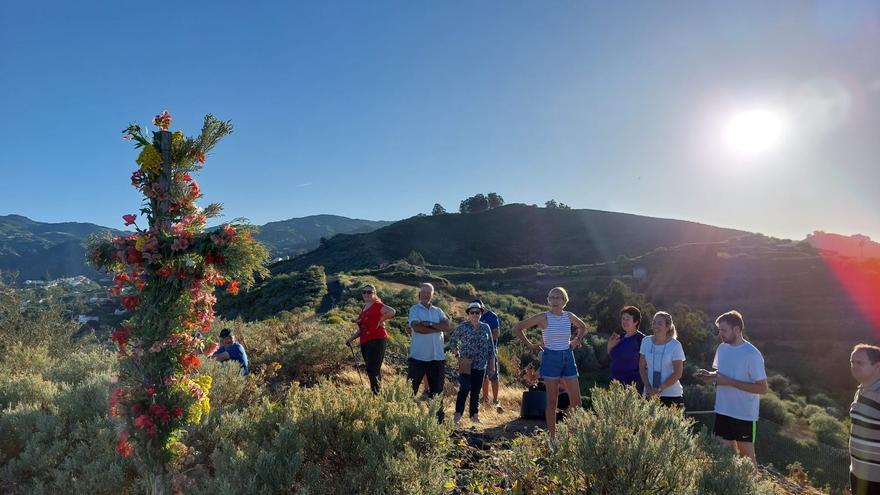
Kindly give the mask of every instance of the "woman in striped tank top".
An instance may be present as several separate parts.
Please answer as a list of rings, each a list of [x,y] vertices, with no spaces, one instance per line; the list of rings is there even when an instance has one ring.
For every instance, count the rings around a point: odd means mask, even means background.
[[[545,384],[547,393],[547,403],[545,415],[547,426],[551,439],[555,438],[556,426],[556,413],[559,385],[561,379],[570,396],[569,412],[581,405],[581,401],[577,370],[572,349],[581,347],[581,340],[588,329],[583,321],[572,313],[564,310],[569,298],[565,288],[557,287],[549,291],[547,298],[550,311],[535,315],[517,324],[513,330],[526,347],[534,351],[544,351],[540,367],[540,375]],[[538,326],[542,331],[543,344],[532,343],[526,336],[525,330]],[[577,329],[577,334],[573,339],[571,330],[573,326]]]

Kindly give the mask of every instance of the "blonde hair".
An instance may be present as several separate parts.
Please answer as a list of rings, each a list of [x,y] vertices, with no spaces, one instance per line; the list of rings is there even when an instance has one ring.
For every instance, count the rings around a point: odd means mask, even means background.
[[[668,313],[663,311],[659,311],[655,313],[654,318],[661,317],[665,320],[666,324],[669,328],[669,333],[673,339],[677,339],[677,332],[673,320],[672,316]]]
[[[561,287],[554,287],[548,292],[547,297],[549,298],[550,294],[554,293],[552,292],[557,292],[561,294],[564,299],[566,303],[570,300],[567,292],[565,288]]]

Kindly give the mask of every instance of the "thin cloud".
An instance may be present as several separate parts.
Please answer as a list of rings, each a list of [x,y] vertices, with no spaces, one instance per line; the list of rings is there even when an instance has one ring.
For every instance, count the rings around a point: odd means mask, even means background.
[[[310,182],[305,182],[307,183],[302,183],[297,185],[297,187],[307,187],[312,185],[312,183]]]

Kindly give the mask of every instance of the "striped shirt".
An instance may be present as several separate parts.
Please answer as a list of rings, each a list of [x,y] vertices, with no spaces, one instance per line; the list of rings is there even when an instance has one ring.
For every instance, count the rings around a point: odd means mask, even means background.
[[[850,472],[857,478],[873,482],[880,482],[880,380],[868,386],[860,386],[856,393],[850,410],[851,426],[849,445],[851,460]]]
[[[570,348],[570,341],[572,337],[572,326],[568,311],[564,311],[558,316],[549,311],[546,313],[547,323],[547,327],[542,331],[543,343],[543,348],[550,350],[566,350]]]

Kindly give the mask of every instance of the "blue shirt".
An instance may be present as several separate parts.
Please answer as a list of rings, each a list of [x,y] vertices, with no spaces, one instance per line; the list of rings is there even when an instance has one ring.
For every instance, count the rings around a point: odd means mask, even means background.
[[[409,357],[416,360],[425,361],[445,360],[444,341],[444,333],[439,331],[431,334],[423,334],[412,332],[411,348]],[[408,323],[419,322],[428,322],[436,324],[448,319],[443,311],[439,308],[435,306],[426,307],[420,303],[411,307],[409,313]]]
[[[243,376],[249,374],[248,358],[245,349],[241,344],[236,342],[227,347],[220,347],[215,354],[225,352],[229,355],[230,360],[236,361],[240,364]]]
[[[611,351],[609,355],[611,359],[611,375],[612,379],[620,382],[625,385],[635,383],[640,389],[642,386],[641,377],[639,371],[639,363],[641,343],[645,335],[639,331],[629,337],[623,336],[618,343]]]

